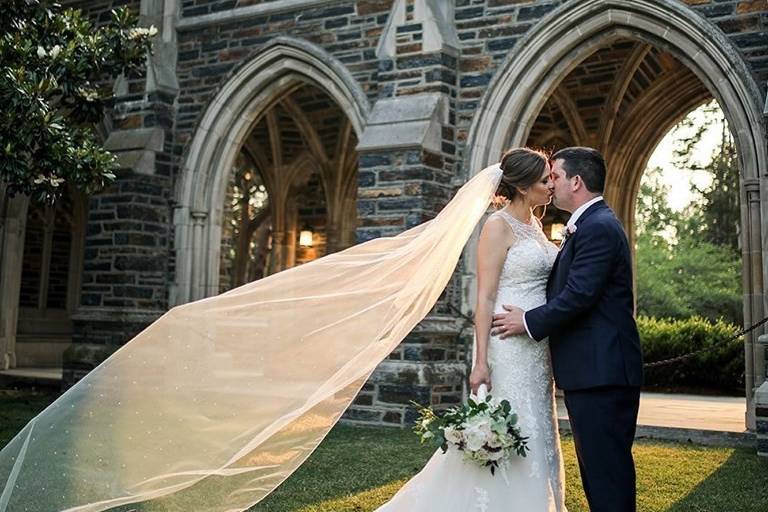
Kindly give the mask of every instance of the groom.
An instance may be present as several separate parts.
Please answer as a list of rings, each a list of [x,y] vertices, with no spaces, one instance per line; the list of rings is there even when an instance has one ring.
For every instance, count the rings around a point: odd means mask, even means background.
[[[634,512],[636,508],[635,469],[631,451],[635,433],[642,376],[642,358],[638,333],[633,315],[634,308],[632,266],[627,238],[619,221],[603,199],[606,170],[603,155],[591,148],[573,147],[560,150],[552,156],[552,187],[555,206],[572,213],[561,248],[550,274],[547,286],[547,304],[525,312],[517,307],[504,305],[507,312],[493,316],[493,332],[504,337],[526,333],[537,342],[548,337],[555,380],[558,387],[563,390],[576,449],[583,486],[592,512]]]

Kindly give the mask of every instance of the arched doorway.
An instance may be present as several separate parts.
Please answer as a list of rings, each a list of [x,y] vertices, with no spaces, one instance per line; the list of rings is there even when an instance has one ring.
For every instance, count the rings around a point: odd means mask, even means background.
[[[763,128],[761,95],[749,72],[730,42],[711,24],[682,5],[647,1],[607,0],[603,2],[569,2],[540,21],[509,55],[492,81],[471,126],[465,159],[469,169],[479,170],[497,159],[505,147],[533,143],[544,145],[581,144],[598,147],[605,153],[609,168],[606,198],[626,225],[629,236],[633,237],[634,206],[641,174],[654,147],[666,131],[695,106],[712,97],[718,101],[734,134],[741,168],[742,248],[744,281],[745,321],[748,325],[764,316],[761,221],[760,172],[768,159]],[[753,402],[754,390],[766,378],[764,352],[755,347],[756,334],[745,339],[747,425],[754,429]]]
[[[227,190],[223,214],[220,290],[225,290],[314,259],[346,247],[354,242],[356,222],[357,139],[348,120],[333,100],[319,88],[310,84],[298,83],[274,100],[246,137],[234,166]]]
[[[238,69],[209,104],[198,126],[185,158],[177,191],[175,218],[177,262],[176,277],[170,301],[174,305],[216,294],[220,291],[222,234],[224,229],[227,191],[233,192],[232,177],[239,158],[241,165],[251,166],[263,183],[269,199],[269,218],[270,272],[297,263],[297,232],[304,227],[300,201],[318,197],[310,188],[319,184],[325,206],[323,230],[328,250],[336,250],[353,242],[354,232],[356,180],[352,178],[356,170],[355,146],[368,114],[368,99],[347,69],[323,50],[305,41],[281,37],[267,44],[257,55]]]

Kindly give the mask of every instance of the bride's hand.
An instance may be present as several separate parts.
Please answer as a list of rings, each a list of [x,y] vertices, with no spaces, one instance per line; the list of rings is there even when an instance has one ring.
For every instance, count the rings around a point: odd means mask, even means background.
[[[491,390],[491,385],[490,370],[487,364],[482,364],[478,363],[473,368],[469,378],[470,389],[473,394],[476,394],[481,384],[485,384],[489,393]]]

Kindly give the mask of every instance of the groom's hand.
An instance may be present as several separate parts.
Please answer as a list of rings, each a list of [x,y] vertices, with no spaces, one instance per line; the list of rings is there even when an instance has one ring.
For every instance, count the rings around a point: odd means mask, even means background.
[[[503,304],[503,308],[508,312],[493,315],[493,318],[491,334],[497,335],[501,338],[505,338],[510,336],[523,334],[526,333],[525,327],[523,321],[523,317],[524,311],[517,307]]]

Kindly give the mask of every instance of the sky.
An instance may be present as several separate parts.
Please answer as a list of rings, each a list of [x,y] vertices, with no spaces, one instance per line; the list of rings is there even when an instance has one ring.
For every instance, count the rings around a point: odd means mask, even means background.
[[[671,208],[679,211],[697,198],[690,192],[691,182],[702,188],[706,187],[712,181],[706,171],[695,171],[677,168],[674,164],[674,158],[673,151],[675,138],[688,135],[695,130],[680,130],[677,134],[673,128],[660,142],[655,149],[648,163],[648,168],[661,167],[663,171],[663,182],[670,187],[669,204]],[[707,131],[694,151],[695,159],[702,164],[707,162],[714,148],[718,146],[721,136],[722,122],[715,122]],[[693,118],[696,124],[700,125],[704,120],[703,106],[691,112],[688,117]]]

